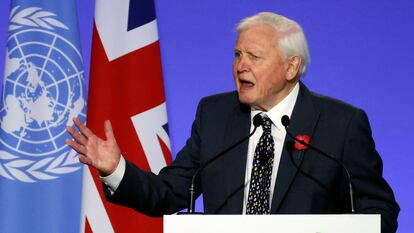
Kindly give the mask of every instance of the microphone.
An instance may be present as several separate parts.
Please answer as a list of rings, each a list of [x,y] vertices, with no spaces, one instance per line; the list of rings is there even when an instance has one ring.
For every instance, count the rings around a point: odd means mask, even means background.
[[[187,214],[194,214],[195,202],[195,180],[199,173],[206,167],[210,164],[212,163],[243,142],[248,139],[254,134],[256,130],[263,122],[262,116],[258,112],[253,118],[253,122],[254,128],[252,132],[247,136],[243,138],[234,144],[230,146],[210,159],[208,160],[197,169],[193,175],[192,178],[191,184],[189,189],[190,195],[189,205],[188,209]]]
[[[294,140],[307,147],[317,152],[325,157],[334,161],[342,167],[346,174],[349,188],[349,195],[350,199],[351,211],[353,213],[355,213],[355,208],[353,190],[352,181],[350,173],[346,166],[340,161],[336,158],[313,146],[303,140],[298,139],[292,135],[288,129],[288,127],[290,124],[290,119],[287,115],[283,115],[281,119],[281,122],[285,129],[288,136]]]

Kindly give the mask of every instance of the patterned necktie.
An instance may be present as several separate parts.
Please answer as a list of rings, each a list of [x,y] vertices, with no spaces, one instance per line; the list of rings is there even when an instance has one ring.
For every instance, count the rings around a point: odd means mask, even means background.
[[[270,188],[273,164],[274,156],[274,142],[273,138],[271,134],[271,120],[266,116],[264,116],[262,126],[263,130],[263,134],[260,138],[255,151],[253,162],[253,166],[251,176],[250,185],[247,204],[246,209],[246,214],[270,214],[270,208],[269,204],[270,198]]]

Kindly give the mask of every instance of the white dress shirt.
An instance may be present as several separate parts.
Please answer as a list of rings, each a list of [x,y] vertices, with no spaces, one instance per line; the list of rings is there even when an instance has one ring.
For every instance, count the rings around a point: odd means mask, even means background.
[[[286,115],[291,116],[299,91],[299,83],[297,83],[292,91],[279,103],[267,112],[262,112],[265,114],[272,120],[272,134],[275,143],[274,152],[274,161],[271,180],[270,205],[271,205],[274,187],[284,141],[286,133],[281,123],[281,116]],[[262,127],[259,127],[249,140],[245,179],[245,183],[243,207],[243,213],[245,215],[248,196],[253,159],[256,146],[263,132]],[[125,160],[122,155],[120,161],[115,171],[107,177],[100,177],[101,181],[107,185],[112,195],[116,191],[124,175],[126,166]],[[255,115],[263,111],[256,110],[252,108],[251,113],[251,121]],[[254,127],[251,123],[251,132]]]
[[[286,131],[281,123],[281,119],[283,115],[287,115],[290,119],[299,91],[299,83],[297,83],[293,90],[280,102],[272,108],[267,112],[263,112],[259,110],[251,109],[251,121],[253,121],[253,117],[257,114],[261,113],[267,115],[272,122],[271,129],[271,134],[274,140],[274,159],[271,180],[269,207],[270,205],[271,207],[275,184],[275,182],[278,170],[284,142],[286,134]],[[253,167],[253,160],[255,152],[256,147],[263,132],[262,127],[259,127],[249,140],[247,159],[246,168],[245,183],[243,205],[243,214],[247,213],[246,212],[246,207],[248,199],[249,190],[250,186],[251,172]],[[250,132],[253,131],[254,127],[253,123],[251,123],[251,128]]]

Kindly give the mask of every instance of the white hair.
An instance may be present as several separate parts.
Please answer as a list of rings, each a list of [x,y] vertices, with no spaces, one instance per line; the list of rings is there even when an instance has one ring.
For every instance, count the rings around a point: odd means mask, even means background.
[[[276,14],[271,12],[262,12],[257,14],[250,17],[245,18],[237,25],[236,30],[239,34],[243,31],[254,26],[265,24],[274,27],[277,32],[281,32],[282,36],[278,39],[277,46],[281,51],[285,59],[291,56],[298,55],[300,56],[302,61],[301,66],[299,70],[299,78],[305,74],[307,65],[310,63],[310,56],[306,38],[302,29],[300,25],[296,22],[281,15]]]

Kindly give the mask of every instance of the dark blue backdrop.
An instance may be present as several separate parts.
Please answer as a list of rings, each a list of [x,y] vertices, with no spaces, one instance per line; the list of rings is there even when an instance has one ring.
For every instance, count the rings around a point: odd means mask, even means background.
[[[312,90],[341,99],[366,110],[370,119],[377,148],[384,160],[384,175],[394,190],[398,201],[401,206],[399,233],[410,233],[414,227],[414,204],[412,200],[414,186],[411,180],[414,175],[412,149],[414,138],[414,107],[411,87],[414,83],[412,76],[412,70],[414,66],[414,0],[369,0],[365,1],[355,0],[301,0],[293,1],[283,0],[263,1],[241,0],[197,0],[186,0],[165,1],[157,0],[156,4],[169,120],[170,133],[173,152],[177,152],[183,145],[189,134],[197,103],[203,96],[234,89],[231,70],[235,37],[234,25],[242,18],[260,11],[272,11],[280,13],[296,20],[302,25],[308,38],[312,61],[304,81]],[[86,70],[88,75],[94,0],[78,0],[79,17]],[[0,73],[3,74],[8,12],[9,2],[4,0],[0,4]]]

